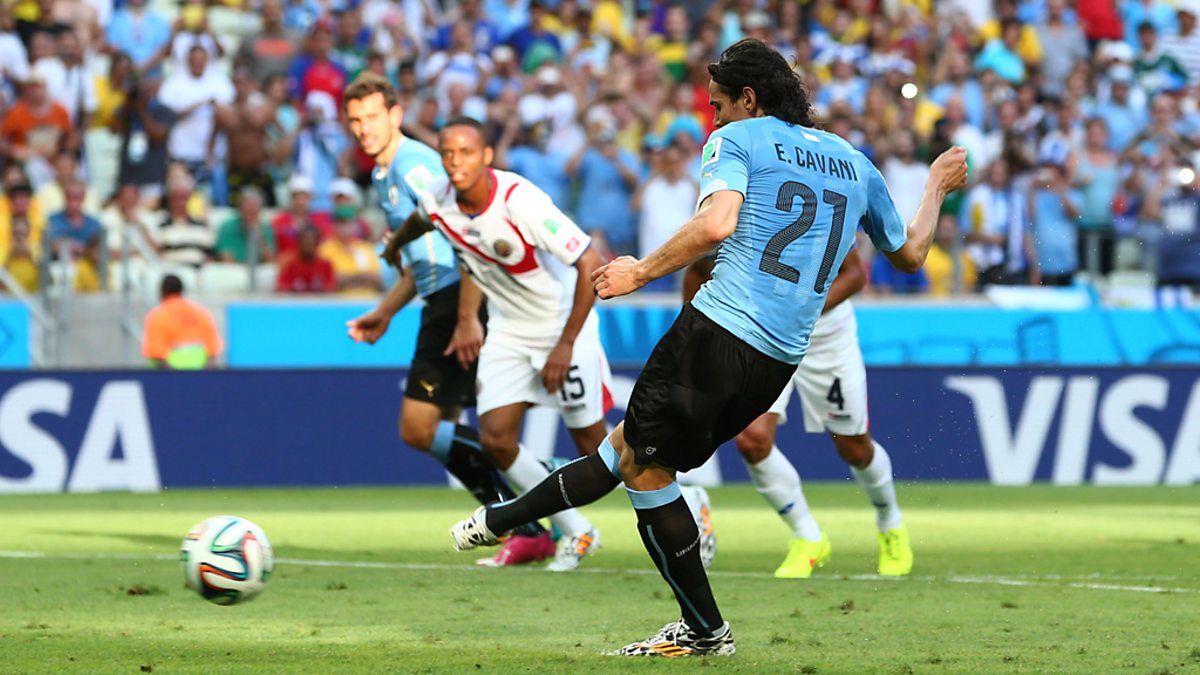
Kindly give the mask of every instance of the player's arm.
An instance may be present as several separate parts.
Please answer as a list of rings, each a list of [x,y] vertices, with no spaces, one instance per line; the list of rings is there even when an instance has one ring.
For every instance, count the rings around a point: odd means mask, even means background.
[[[821,313],[828,312],[863,289],[866,284],[866,271],[856,248],[849,251],[829,288],[825,304]]]
[[[706,256],[692,262],[687,268],[684,275],[682,286],[683,303],[691,302],[702,285],[710,279],[715,265],[715,257]]]
[[[574,264],[577,271],[577,276],[572,308],[557,344],[549,355],[541,372],[544,384],[550,394],[555,394],[565,381],[570,367],[574,344],[595,302],[595,295],[591,281],[593,273],[603,265],[603,260],[593,247],[589,246],[579,257]]]
[[[352,340],[374,344],[385,334],[394,315],[410,302],[417,294],[415,280],[411,268],[406,267],[397,281],[373,309],[357,318],[347,321],[348,333]]]
[[[431,218],[423,206],[418,203],[411,213],[399,227],[389,234],[383,257],[389,263],[398,266],[398,255],[401,248],[417,238],[433,230],[434,226]]]
[[[447,347],[443,352],[443,356],[455,355],[461,366],[467,370],[477,359],[485,337],[483,325],[478,318],[484,297],[482,291],[470,276],[464,267],[460,272],[458,316],[455,328]]]
[[[710,251],[735,231],[743,196],[741,192],[734,190],[718,190],[704,199],[695,215],[664,244],[641,261],[625,255],[596,270],[593,276],[595,291],[602,300],[630,293],[650,282],[677,271]]]
[[[878,180],[878,185],[870,185],[868,221],[875,226],[867,231],[879,249],[897,269],[912,274],[923,266],[933,241],[939,214],[944,200],[950,193],[963,187],[967,178],[966,150],[960,147],[954,147],[942,153],[933,163],[918,210],[908,225],[903,243],[897,247],[889,243],[888,223],[892,218],[899,219],[889,195],[884,203],[878,196],[880,188],[886,196],[886,189],[876,171],[871,172],[870,181]],[[882,214],[877,210],[891,208],[893,214]]]

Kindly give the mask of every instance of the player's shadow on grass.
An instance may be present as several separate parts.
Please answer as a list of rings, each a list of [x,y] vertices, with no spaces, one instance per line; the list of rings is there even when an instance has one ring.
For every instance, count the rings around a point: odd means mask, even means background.
[[[182,543],[182,537],[175,537],[159,535],[67,530],[40,530],[42,534],[83,538],[93,538],[114,539],[153,549],[153,553],[170,554],[178,552]],[[308,547],[287,546],[283,548],[275,547],[275,555],[279,557],[301,559],[322,559],[333,558],[338,559],[371,560],[384,557],[377,551],[355,551],[343,549],[327,549]]]

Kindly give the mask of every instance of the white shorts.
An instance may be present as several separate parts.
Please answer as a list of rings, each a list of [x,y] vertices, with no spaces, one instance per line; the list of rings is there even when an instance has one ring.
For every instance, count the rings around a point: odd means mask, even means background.
[[[584,428],[602,420],[613,404],[611,389],[612,374],[599,338],[598,323],[592,316],[581,331],[573,347],[572,362],[566,381],[556,395],[551,395],[546,389],[539,373],[555,343],[539,343],[494,332],[489,332],[479,355],[476,409],[479,415],[517,402],[558,408],[568,429]]]
[[[806,431],[812,433],[827,431],[840,435],[855,436],[867,433],[869,425],[868,400],[865,365],[857,338],[856,324],[852,318],[833,332],[814,337],[807,352],[792,379],[768,412],[779,415],[781,425],[787,422],[787,405],[794,390],[799,390]]]

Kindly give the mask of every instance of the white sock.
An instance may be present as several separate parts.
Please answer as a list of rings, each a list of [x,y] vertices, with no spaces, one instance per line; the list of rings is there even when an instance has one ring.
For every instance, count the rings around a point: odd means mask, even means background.
[[[513,488],[522,493],[527,491],[547,478],[550,473],[544,465],[530,452],[519,446],[517,455],[512,464],[504,473]],[[558,527],[567,537],[587,533],[592,527],[591,523],[576,510],[571,508],[549,516],[552,523]]]
[[[876,509],[877,528],[883,533],[902,525],[901,513],[896,496],[890,457],[884,448],[873,440],[874,456],[872,461],[864,470],[851,466],[851,473]]]
[[[777,446],[772,446],[770,453],[763,460],[756,464],[746,463],[753,482],[760,493],[790,527],[795,537],[812,541],[820,540],[822,535],[821,528],[812,516],[802,490],[801,480],[797,470]]]

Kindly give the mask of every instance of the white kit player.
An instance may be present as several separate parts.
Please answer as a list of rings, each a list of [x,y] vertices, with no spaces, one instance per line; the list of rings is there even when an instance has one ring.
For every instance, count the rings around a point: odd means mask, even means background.
[[[518,441],[524,414],[531,405],[557,406],[580,454],[594,454],[608,433],[604,415],[612,406],[610,370],[600,340],[590,274],[604,263],[590,245],[590,238],[538,188],[518,174],[490,169],[493,153],[478,122],[465,117],[448,122],[439,134],[439,149],[449,182],[435,183],[425,195],[416,214],[397,232],[396,245],[436,226],[453,243],[468,274],[463,285],[478,285],[488,300],[488,334],[479,355],[477,404],[483,448],[523,491],[546,477],[547,471]],[[581,514],[571,508],[550,517],[562,532],[550,570],[572,570],[599,546],[599,533]],[[707,513],[707,496],[701,490],[692,492],[693,511]],[[710,522],[705,547],[716,550]]]
[[[795,374],[772,407],[735,438],[755,486],[794,532],[786,559],[774,573],[779,578],[805,578],[831,558],[831,543],[809,510],[797,470],[775,444],[777,426],[787,422],[787,406],[794,390],[799,393],[807,433],[829,432],[837,450],[876,509],[879,546],[878,572],[882,575],[899,576],[910,574],[914,558],[896,497],[890,458],[885,449],[870,437],[865,364],[857,337],[857,320],[849,298],[865,286],[865,270],[856,249],[849,252],[830,287],[823,313],[813,328],[808,349]],[[711,273],[712,259],[699,260],[688,269],[684,286],[685,300],[690,298]]]

